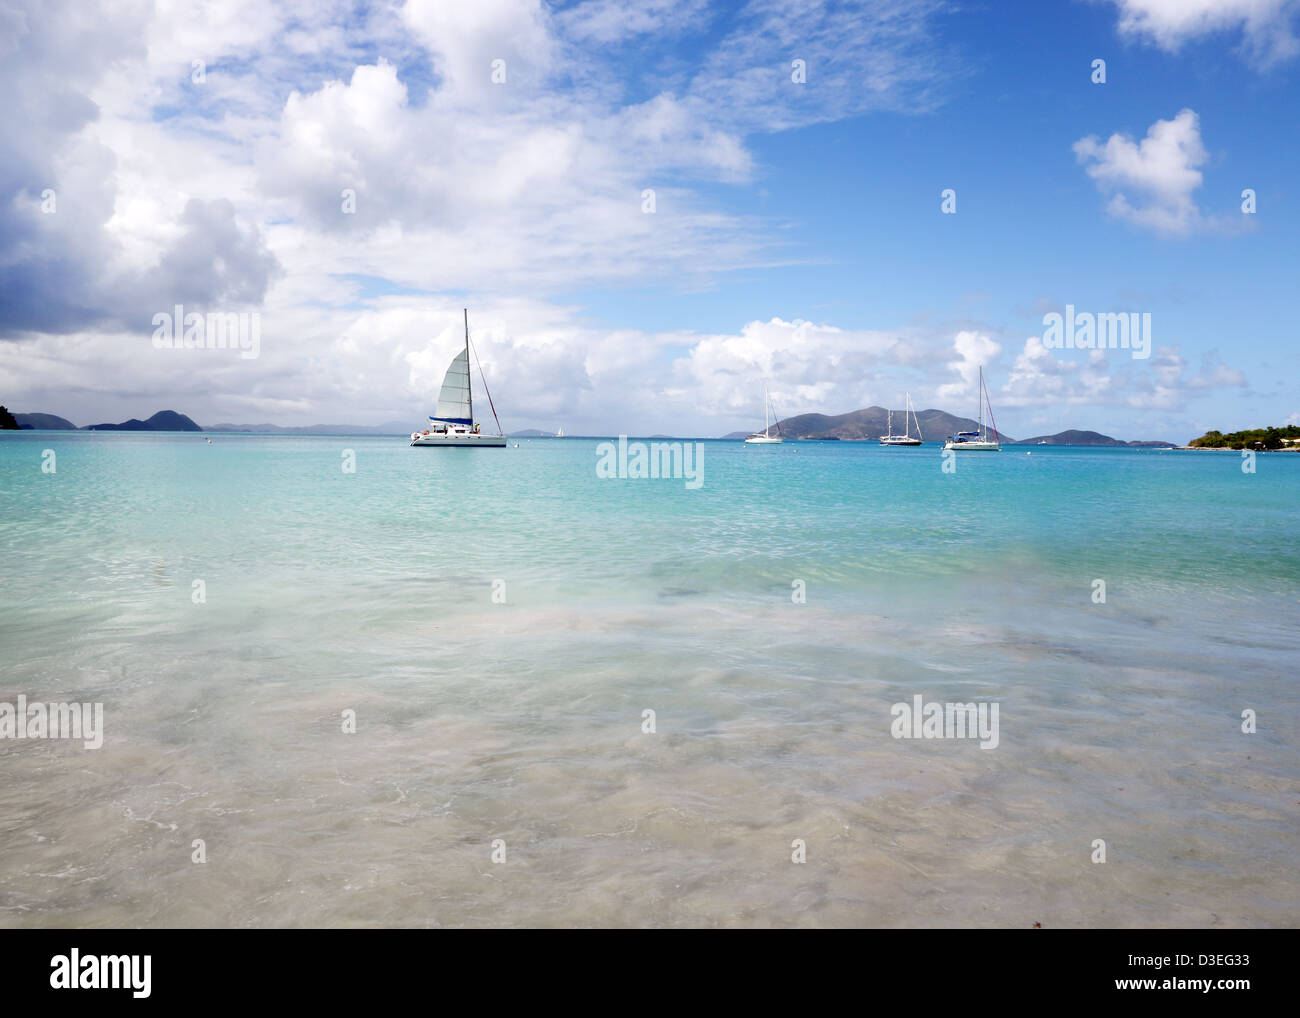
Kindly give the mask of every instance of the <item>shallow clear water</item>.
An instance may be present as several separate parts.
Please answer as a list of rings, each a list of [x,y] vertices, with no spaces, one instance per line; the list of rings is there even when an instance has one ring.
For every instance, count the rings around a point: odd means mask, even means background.
[[[942,473],[940,450],[832,443],[701,443],[704,481],[597,478],[596,440],[524,440],[505,450],[408,449],[403,439],[27,433],[0,436],[0,701],[102,701],[106,744],[0,739],[0,925],[1296,925],[1300,756],[1297,752],[1300,455],[1263,454],[1249,476],[1235,454],[1037,447],[959,456],[955,475]],[[890,706],[919,694],[928,700],[999,702],[1000,744],[892,738]],[[1241,733],[1244,709],[1258,712],[1258,734]],[[1106,840],[1106,864],[1092,863],[1093,839]],[[791,863],[793,840],[806,842],[807,863]],[[41,472],[43,449],[56,451],[56,473]],[[1106,604],[1092,603],[1094,579],[1106,580]],[[204,839],[207,862],[191,862],[193,839]],[[356,711],[357,733],[342,733],[343,711]],[[641,732],[644,709],[656,711],[656,733]],[[505,841],[506,863],[492,863],[493,840]]]

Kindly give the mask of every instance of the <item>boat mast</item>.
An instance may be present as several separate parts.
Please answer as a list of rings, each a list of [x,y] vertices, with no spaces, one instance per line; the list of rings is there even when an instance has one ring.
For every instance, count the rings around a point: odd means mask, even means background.
[[[472,382],[470,376],[470,357],[467,312],[467,308],[464,308],[464,315],[466,370],[467,401],[469,412],[470,425],[472,429],[474,418],[472,408]]]
[[[979,407],[978,411],[979,421],[980,441],[986,441],[986,436],[983,419],[983,411],[984,407],[983,396],[982,365],[981,364],[979,377],[980,391],[978,396],[979,402]]]
[[[986,386],[983,386],[981,373],[981,381],[984,391],[984,399],[988,406],[990,423],[992,427],[998,443],[1000,443],[1000,436],[996,427],[996,423],[991,406],[991,400],[989,397]]]

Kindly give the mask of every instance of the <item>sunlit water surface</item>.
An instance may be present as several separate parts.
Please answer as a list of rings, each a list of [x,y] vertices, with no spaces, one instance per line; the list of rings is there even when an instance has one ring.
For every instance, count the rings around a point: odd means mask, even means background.
[[[1300,812],[1298,653],[1300,455],[1268,454],[1246,475],[1236,454],[1036,447],[960,456],[955,475],[942,472],[940,451],[831,443],[702,443],[703,488],[678,480],[598,479],[595,440],[520,440],[504,450],[409,449],[402,439],[28,433],[0,437],[0,701],[102,701],[106,717],[102,749],[65,741],[0,740],[0,926],[832,926],[1296,925]],[[890,706],[919,694],[927,700],[999,703],[999,744],[892,738]],[[1242,734],[1244,709],[1257,712],[1258,733]]]

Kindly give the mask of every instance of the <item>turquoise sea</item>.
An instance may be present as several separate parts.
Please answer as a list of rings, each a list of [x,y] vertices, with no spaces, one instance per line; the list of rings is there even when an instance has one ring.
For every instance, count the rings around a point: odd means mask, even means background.
[[[62,740],[0,739],[0,926],[1295,926],[1300,913],[1299,552],[1300,454],[1261,454],[1251,475],[1237,453],[1006,446],[1000,454],[963,453],[945,474],[938,445],[888,450],[872,444],[699,442],[703,482],[597,477],[597,439],[513,440],[506,450],[413,449],[398,438],[22,432],[0,436],[0,701],[103,702],[104,747]],[[920,694],[926,701],[998,703],[999,743],[893,738],[891,706]]]

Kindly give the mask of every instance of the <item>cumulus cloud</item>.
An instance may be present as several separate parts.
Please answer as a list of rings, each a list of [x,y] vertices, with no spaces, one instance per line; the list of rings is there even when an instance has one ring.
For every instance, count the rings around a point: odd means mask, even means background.
[[[726,417],[752,416],[755,406],[761,416],[762,385],[769,385],[772,397],[782,415],[835,408],[845,412],[892,396],[893,383],[884,383],[889,368],[906,362],[908,344],[926,340],[910,331],[845,330],[829,324],[776,319],[749,322],[737,333],[690,338],[691,348],[674,366],[673,381],[678,390],[689,393],[695,412]]]
[[[1244,52],[1250,60],[1264,67],[1292,58],[1300,51],[1294,29],[1297,4],[1294,0],[1112,0],[1119,12],[1118,30],[1124,35],[1153,42],[1165,50],[1176,51],[1187,41],[1219,33],[1240,34]]]
[[[919,407],[973,408],[978,367],[1027,407],[1080,398],[1130,399],[1145,385],[1200,392],[1233,381],[1221,364],[1192,375],[1168,359],[1118,374],[1072,374],[1045,351],[1025,351],[1008,374],[995,328],[982,323],[872,330],[738,313],[722,333],[601,327],[563,298],[587,285],[708,287],[722,272],[791,261],[770,224],[724,210],[716,183],[751,181],[760,171],[750,147],[753,136],[878,110],[933,110],[953,72],[937,57],[933,26],[941,1],[755,0],[731,10],[686,3],[587,0],[560,10],[538,0],[487,0],[471,4],[200,3],[125,1],[110,8],[37,0],[0,8],[0,82],[18,127],[0,138],[0,377],[9,406],[56,411],[75,406],[97,421],[135,416],[169,405],[207,423],[420,420],[460,339],[461,306],[469,302],[476,346],[508,427],[564,423],[567,430],[726,431],[754,425],[766,381],[783,415],[900,403],[906,389]],[[1170,122],[1182,141],[1092,142],[1093,177],[1153,223],[1199,221],[1192,198],[1204,156],[1191,112]],[[256,308],[262,313],[261,357],[251,361],[213,351],[157,351],[149,343],[151,315],[177,302],[192,310]],[[668,57],[681,33],[698,34],[700,60],[626,60],[627,46]],[[57,192],[58,213],[40,212],[41,189]],[[790,81],[793,58],[806,61],[807,83]],[[492,83],[492,60],[505,60],[506,83]],[[643,212],[643,189],[654,188],[656,212]],[[191,79],[193,60],[205,61],[205,80]],[[355,194],[355,212],[344,211],[344,189]]]
[[[1074,142],[1073,150],[1081,163],[1087,164],[1087,172],[1103,192],[1112,194],[1107,209],[1111,215],[1166,234],[1185,235],[1206,223],[1192,195],[1203,183],[1200,168],[1208,158],[1201,139],[1197,113],[1184,108],[1171,120],[1158,120],[1149,128],[1145,138],[1138,142],[1129,136],[1115,133],[1103,144],[1093,135]]]
[[[1062,355],[1044,346],[1041,336],[1027,337],[997,398],[999,404],[1014,407],[1101,406],[1147,410],[1182,411],[1191,401],[1218,389],[1246,387],[1245,374],[1222,363],[1216,350],[1207,352],[1197,373],[1190,373],[1178,345],[1158,347],[1148,360],[1134,360],[1127,350],[1094,349],[1074,356]]]
[[[420,0],[364,7],[307,0],[269,5],[249,0],[186,4],[132,0],[95,8],[65,0],[26,0],[0,9],[0,84],[15,126],[0,141],[0,337],[121,325],[138,319],[161,291],[229,304],[331,300],[340,275],[371,275],[400,287],[484,292],[505,279],[534,295],[591,284],[670,280],[686,289],[707,286],[719,272],[791,260],[761,223],[720,209],[698,184],[747,181],[754,171],[746,136],[876,108],[910,108],[914,90],[942,80],[928,24],[936,7],[889,0],[778,5],[759,0],[731,12],[702,69],[670,60],[626,97],[632,73],[615,44],[633,39],[662,53],[668,35],[703,28],[721,15],[698,0],[680,4],[590,0],[558,12],[541,0],[494,0],[457,4]],[[801,39],[821,78],[805,91],[788,80],[789,39]],[[871,83],[832,72],[837,60],[872,68]],[[57,215],[41,212],[42,193],[56,194]],[[764,67],[762,82],[745,78],[748,60]],[[654,189],[655,214],[643,212],[644,190]],[[355,214],[343,212],[344,190],[355,194]],[[505,83],[491,80],[496,60],[504,61]],[[854,54],[843,53],[842,37],[854,37]]]
[[[439,93],[445,101],[476,102],[492,96],[509,97],[521,90],[536,91],[542,87],[552,72],[559,50],[548,8],[541,0],[476,0],[472,3],[450,3],[445,0],[408,0],[402,8],[402,18],[414,36],[433,57],[434,68],[444,81]],[[493,80],[493,71],[504,71],[504,82]]]
[[[120,327],[130,322],[148,322],[164,298],[232,303],[260,303],[278,269],[259,224],[238,214],[231,202],[215,196],[211,202],[177,193],[166,216],[157,216],[159,205],[144,198],[133,206],[134,173],[132,140],[105,127],[102,106],[112,98],[103,91],[126,64],[149,65],[150,49],[139,41],[152,10],[146,4],[127,2],[110,10],[57,2],[4,9],[5,39],[10,50],[0,65],[0,92],[12,106],[14,130],[4,132],[0,151],[0,339],[33,332],[62,333],[93,326]],[[146,207],[151,226],[141,231],[132,213]],[[154,162],[167,163],[166,149],[153,152]],[[160,177],[153,167],[150,184]]]
[[[957,356],[947,364],[949,370],[959,376],[959,380],[941,385],[938,390],[938,395],[941,400],[978,399],[978,381],[981,368],[986,365],[1001,352],[1001,345],[984,333],[976,330],[965,330],[958,332],[952,343],[952,350]]]

